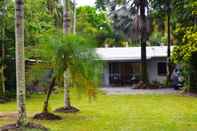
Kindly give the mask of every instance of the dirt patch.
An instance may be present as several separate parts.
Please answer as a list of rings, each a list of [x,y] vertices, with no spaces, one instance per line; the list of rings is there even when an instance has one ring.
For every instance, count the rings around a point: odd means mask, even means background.
[[[80,111],[80,110],[74,107],[70,106],[71,107],[65,107],[67,108],[63,107],[59,108],[55,110],[55,112],[66,113],[75,113]]]
[[[38,124],[30,123],[28,123],[25,127],[21,128],[22,127],[17,127],[17,125],[16,124],[12,124],[6,125],[0,128],[0,131],[26,131],[30,130],[41,131],[48,131],[48,129]]]
[[[63,119],[59,116],[52,113],[44,112],[40,113],[39,113],[34,116],[33,119],[40,120],[59,120]]]
[[[8,113],[4,112],[6,113],[0,112],[0,118],[5,118],[12,119],[16,119],[17,117],[17,113],[15,112],[10,112]]]

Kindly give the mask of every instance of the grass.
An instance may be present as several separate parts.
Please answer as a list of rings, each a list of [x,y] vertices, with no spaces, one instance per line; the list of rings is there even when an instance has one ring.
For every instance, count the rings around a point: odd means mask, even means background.
[[[77,96],[72,97],[72,103],[80,109],[81,109],[81,112],[76,114],[60,114],[63,118],[63,120],[57,121],[33,121],[39,123],[51,129],[51,131],[197,131],[197,100],[195,97],[191,97],[178,95],[135,95],[131,96],[127,95],[123,96],[107,96],[101,93],[98,96],[96,100],[90,103],[86,97],[83,97],[79,100]],[[44,97],[41,95],[33,95],[32,98],[27,100],[27,108],[29,119],[31,120],[32,115],[41,110]],[[63,105],[63,94],[59,93],[52,96],[50,103],[50,109],[52,110]],[[9,103],[0,105],[0,112],[12,112],[16,111],[16,105],[14,101]],[[2,125],[14,122],[16,120],[9,118],[0,118],[0,125]]]

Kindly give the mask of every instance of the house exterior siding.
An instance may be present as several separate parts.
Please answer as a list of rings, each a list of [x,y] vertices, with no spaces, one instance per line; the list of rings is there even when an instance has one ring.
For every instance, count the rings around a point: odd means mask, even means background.
[[[166,80],[166,76],[164,75],[159,75],[158,72],[158,63],[162,63],[160,62],[165,63],[166,63],[166,58],[154,58],[148,61],[148,74],[149,82],[158,82],[163,84]]]

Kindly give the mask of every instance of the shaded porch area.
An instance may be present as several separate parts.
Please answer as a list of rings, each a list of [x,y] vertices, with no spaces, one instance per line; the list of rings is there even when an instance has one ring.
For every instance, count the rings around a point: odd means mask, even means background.
[[[138,62],[109,62],[108,65],[108,73],[109,75],[107,79],[109,79],[109,85],[114,86],[130,86],[138,82],[139,82],[141,75],[141,64]]]

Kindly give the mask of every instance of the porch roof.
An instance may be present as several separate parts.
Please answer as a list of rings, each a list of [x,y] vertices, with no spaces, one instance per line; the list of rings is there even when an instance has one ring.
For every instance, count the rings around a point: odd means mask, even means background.
[[[102,60],[110,61],[125,60],[141,60],[141,47],[115,47],[113,48],[97,48],[96,51],[99,56]],[[149,46],[146,48],[147,54],[147,59],[155,58],[160,57],[167,57],[167,46]],[[173,47],[172,48],[173,50]]]

